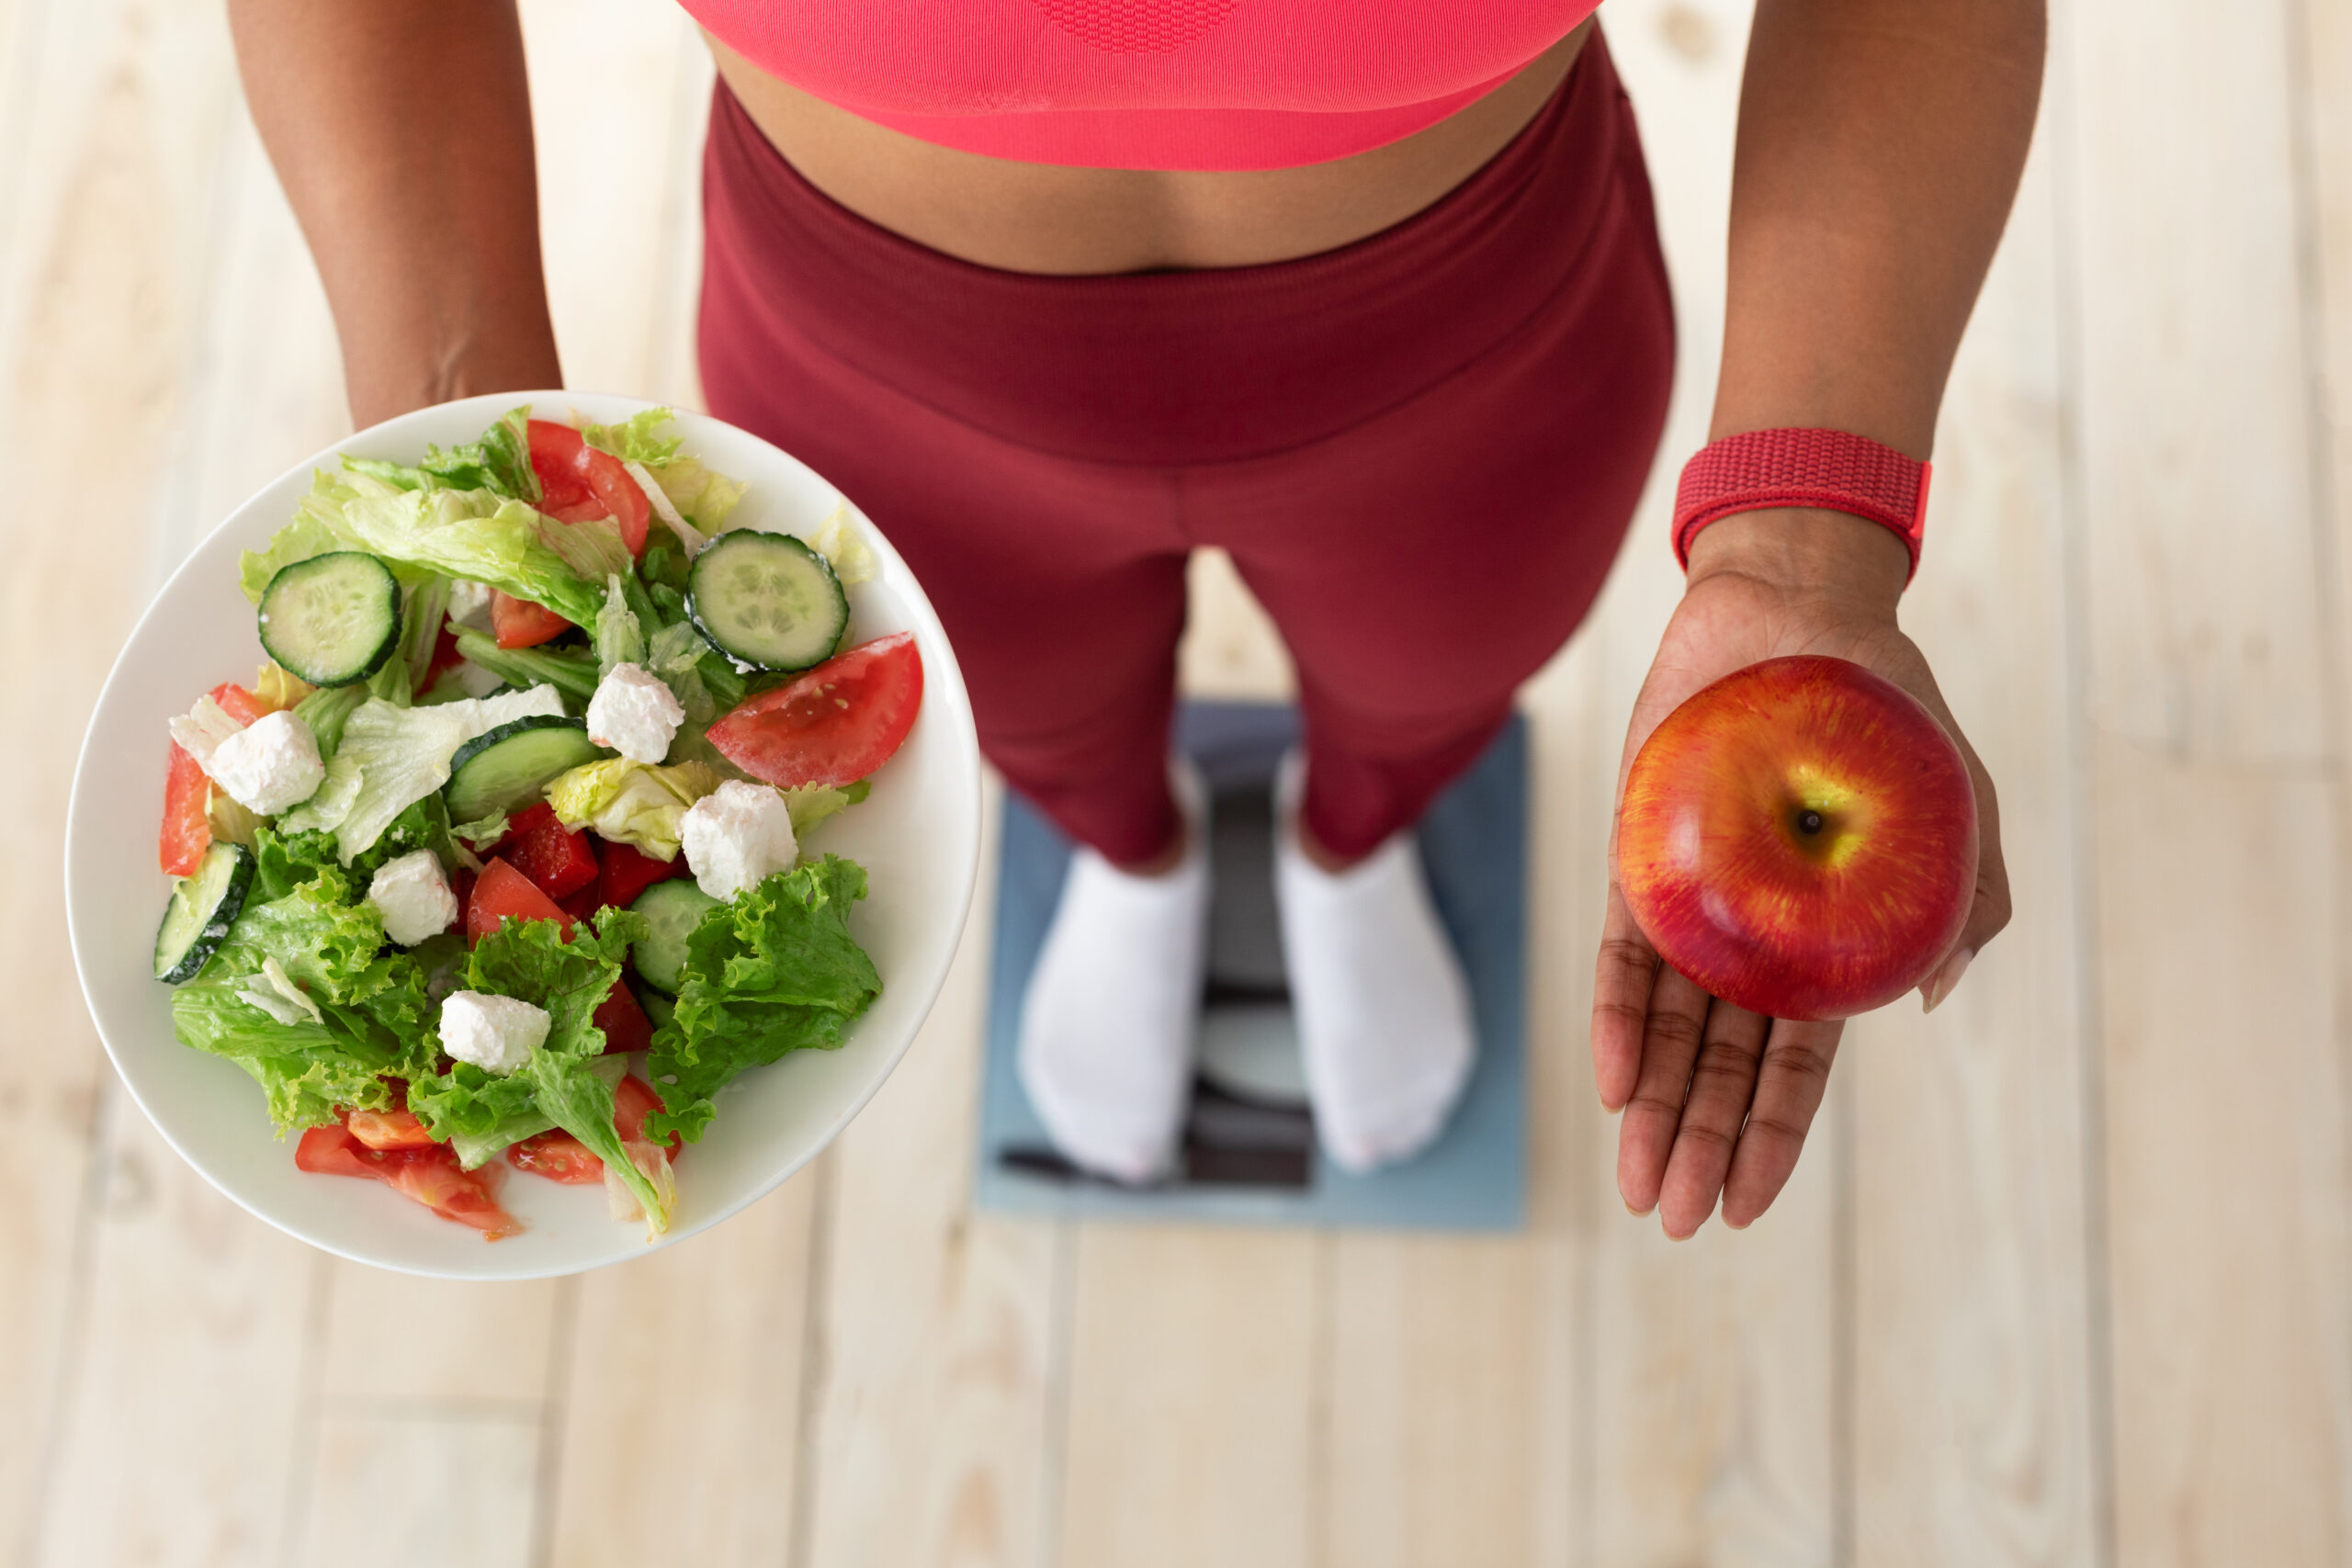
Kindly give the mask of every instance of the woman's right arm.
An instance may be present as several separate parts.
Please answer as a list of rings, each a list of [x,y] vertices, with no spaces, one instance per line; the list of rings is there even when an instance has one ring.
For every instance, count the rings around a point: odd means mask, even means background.
[[[533,141],[520,26],[514,6],[476,0],[231,0],[230,11],[240,69],[252,114],[306,237],[325,287],[340,338],[352,416],[362,426],[424,404],[477,393],[561,385],[539,254]]]

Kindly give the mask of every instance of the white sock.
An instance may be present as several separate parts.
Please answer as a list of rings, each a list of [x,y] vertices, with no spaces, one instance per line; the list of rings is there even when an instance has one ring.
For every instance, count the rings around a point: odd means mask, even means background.
[[[1195,770],[1180,762],[1170,772],[1187,840],[1180,864],[1161,876],[1139,876],[1124,872],[1085,845],[1075,851],[1058,907],[1025,993],[1017,1062],[1027,1096],[1059,1150],[1080,1168],[1129,1183],[1149,1181],[1171,1172],[1187,1104],[1201,1003],[1209,899],[1206,790]]]
[[[1464,977],[1430,899],[1411,832],[1401,830],[1345,873],[1330,874],[1310,862],[1298,842],[1297,817],[1305,769],[1295,750],[1283,759],[1277,787],[1275,872],[1286,964],[1317,1136],[1327,1155],[1345,1170],[1362,1173],[1419,1154],[1444,1126],[1467,1080],[1476,1053],[1475,1027]]]

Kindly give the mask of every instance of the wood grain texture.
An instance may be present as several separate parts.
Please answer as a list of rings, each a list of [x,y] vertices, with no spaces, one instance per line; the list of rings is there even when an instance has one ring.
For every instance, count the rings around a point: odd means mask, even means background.
[[[2094,1367],[2084,1206],[2087,930],[2074,761],[2075,651],[2069,634],[2062,430],[2067,396],[2057,355],[2059,276],[2048,158],[2037,154],[1954,371],[1939,431],[1928,568],[1905,601],[1904,622],[1935,665],[1943,692],[1997,784],[2015,919],[1932,1019],[1909,997],[1852,1027],[1846,1067],[1855,1086],[1855,1562],[1866,1563],[2058,1565],[2095,1561],[2102,1456],[2094,1438]]]
[[[534,1492],[542,1435],[536,1415],[336,1412],[323,1418],[314,1442],[315,1472],[295,1562],[336,1563],[341,1568],[530,1568],[533,1559]]]
[[[814,1176],[808,1171],[719,1228],[640,1259],[569,1283],[578,1299],[566,1340],[568,1372],[556,1394],[547,1561],[573,1568],[677,1562],[710,1568],[784,1563],[797,1503]],[[682,1179],[690,1179],[690,1154],[681,1164]]]
[[[1,1176],[17,1197],[0,1225],[0,1405],[12,1413],[0,1446],[0,1549],[19,1561],[67,1563],[226,1562],[276,1551],[285,1519],[311,1269],[305,1251],[251,1221],[189,1171],[112,1088],[65,957],[59,859],[70,766],[96,684],[155,578],[154,523],[174,480],[193,347],[218,235],[212,181],[235,90],[219,15],[209,6],[45,6],[17,77],[29,85],[0,263],[0,363],[6,366],[6,460],[17,483],[0,648],[44,680],[0,701],[14,743],[51,761],[0,782],[0,872],[17,892],[0,906],[0,968],[12,998],[8,1050],[0,1058]],[[94,1090],[113,1101],[92,1149]]]
[[[1316,1439],[1324,1244],[1311,1233],[1088,1224],[1078,1240],[1069,1355],[1069,1401],[1057,1562],[1095,1568],[1155,1568],[1166,1564],[1214,1562],[1230,1568],[1306,1568],[1314,1559],[1320,1456]]]
[[[2313,333],[2298,153],[2299,7],[2267,4],[2233,11],[2227,27],[2195,26],[2188,6],[2086,4],[2062,36],[2073,93],[2085,510],[2095,752],[2098,937],[2113,1348],[2115,1551],[2126,1568],[2226,1560],[2292,1564],[2342,1562],[2347,1548],[2347,1234],[2342,1002],[2343,750],[2323,658],[2342,646],[2332,615],[2306,372]],[[2227,115],[2183,114],[2183,105],[2236,105]]]
[[[804,1466],[813,1497],[795,1564],[954,1564],[960,1568],[1046,1562],[1055,1407],[1063,1243],[1057,1226],[976,1214],[969,1207],[1000,787],[991,779],[983,804],[982,875],[964,942],[931,1018],[884,1089],[828,1155],[831,1193],[822,1213],[816,1346]]]
[[[2086,581],[2094,720],[2103,730],[2184,755],[2316,758],[2325,750],[2319,691],[2308,674],[2324,656],[2317,579],[2312,570],[2312,515],[2292,114],[2290,6],[2283,0],[2249,0],[2220,19],[2190,0],[2078,0],[2059,11],[2052,71],[2072,135],[2062,197],[2073,209],[2086,555],[2099,567]]]
[[[684,310],[696,295],[698,153],[712,69],[701,38],[682,10],[640,0],[528,0],[521,7],[531,88],[545,271],[566,384],[576,389],[693,401]]]
[[[1665,1241],[1656,1218],[1628,1218],[1615,1191],[1616,1124],[1594,1109],[1589,1065],[1580,1063],[1576,1089],[1583,1223],[1590,1227],[1578,1373],[1583,1393],[1577,1561],[1591,1564],[1829,1563],[1839,1536],[1841,1247],[1847,1066],[1842,1065],[1794,1178],[1770,1212],[1746,1233],[1732,1234],[1712,1220],[1689,1244]],[[1608,14],[1611,46],[1641,113],[1679,316],[1679,378],[1657,469],[1594,622],[1585,632],[1602,714],[1585,791],[1611,800],[1626,717],[1682,583],[1665,540],[1673,474],[1704,439],[1719,349],[1733,122],[1748,12],[1739,4],[1660,3]],[[1561,960],[1590,975],[1595,931]],[[1606,836],[1607,807],[1570,830]],[[1597,880],[1559,896],[1598,901]]]
[[[2109,739],[2098,750],[2100,919],[2114,1306],[2118,1562],[2129,1568],[2232,1562],[2319,1568],[2352,1555],[2352,1495],[2343,1484],[2352,1439],[2352,1381],[2345,1326],[2352,1321],[2352,1228],[2346,1227],[2345,1089],[2332,974],[2346,952],[2335,908],[2335,785],[2309,771],[2171,760],[2144,747]]]
[[[88,1292],[77,1305],[85,1346],[72,1383],[73,1402],[51,1439],[55,1446],[35,1562],[42,1568],[220,1568],[277,1562],[294,1507],[317,1254],[237,1209],[193,1171],[126,1100],[115,1104],[95,1213]]]

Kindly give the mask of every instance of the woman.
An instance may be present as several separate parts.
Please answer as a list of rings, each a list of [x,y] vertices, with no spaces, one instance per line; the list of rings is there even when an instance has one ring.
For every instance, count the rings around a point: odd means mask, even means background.
[[[927,582],[965,663],[989,757],[1081,845],[1023,1014],[1023,1077],[1057,1141],[1080,1164],[1126,1180],[1159,1175],[1175,1149],[1199,987],[1206,886],[1201,790],[1166,754],[1186,552],[1223,545],[1283,632],[1298,668],[1306,746],[1283,770],[1277,888],[1319,1135],[1352,1168],[1409,1157],[1442,1127],[1473,1055],[1464,988],[1416,874],[1409,827],[1504,721],[1513,689],[1563,642],[1599,590],[1650,463],[1670,377],[1671,321],[1637,139],[1587,0],[1492,0],[1450,8],[1374,0],[690,0],[720,68],[707,161],[703,371],[711,409],[804,457],[861,501]],[[1948,368],[2012,198],[2039,94],[2041,0],[1759,0],[1743,93],[1716,438],[1792,429],[1833,434],[1715,446],[1686,479],[1688,586],[1634,711],[1626,754],[1684,694],[1757,659],[1804,650],[1852,657],[1906,686],[1959,733],[1894,612],[1916,556],[1916,492]],[[513,11],[467,0],[233,0],[248,97],[324,276],[361,423],[433,400],[560,382],[540,276],[522,47]],[[1713,1000],[1658,961],[1611,888],[1592,1038],[1602,1101],[1623,1109],[1619,1181],[1627,1204],[1685,1236],[1715,1208],[1743,1226],[1784,1183],[1822,1093],[1838,1026],[1773,1022]],[[1933,1007],[2008,915],[1990,782],[1970,753],[1984,829],[1979,892],[1962,939],[1922,992]],[[1854,461],[1890,479],[1872,496],[1848,483]],[[1793,487],[1827,505],[1770,504]]]

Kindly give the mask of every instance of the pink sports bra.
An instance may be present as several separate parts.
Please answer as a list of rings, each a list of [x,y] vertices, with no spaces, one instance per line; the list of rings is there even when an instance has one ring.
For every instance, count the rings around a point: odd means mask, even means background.
[[[760,69],[863,118],[936,144],[1012,160],[1095,167],[1219,170],[1285,168],[1366,152],[1431,125],[1495,87],[1584,20],[1600,0],[684,0],[686,9],[713,35]]]

